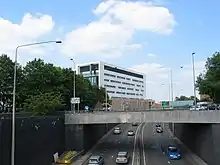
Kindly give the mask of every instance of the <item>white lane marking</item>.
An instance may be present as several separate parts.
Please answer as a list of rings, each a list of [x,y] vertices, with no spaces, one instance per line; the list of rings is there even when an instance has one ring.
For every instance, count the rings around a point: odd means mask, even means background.
[[[132,161],[132,165],[136,164],[134,162],[135,158],[136,144],[137,140],[138,132],[142,124],[143,123],[141,123],[136,130],[134,140],[133,152]]]
[[[144,129],[146,125],[146,122],[142,128],[142,140],[141,138],[142,142],[142,148],[143,152],[141,153],[143,153],[144,165],[146,165],[146,160],[147,162],[146,158],[145,149],[144,140],[143,136],[144,138]]]

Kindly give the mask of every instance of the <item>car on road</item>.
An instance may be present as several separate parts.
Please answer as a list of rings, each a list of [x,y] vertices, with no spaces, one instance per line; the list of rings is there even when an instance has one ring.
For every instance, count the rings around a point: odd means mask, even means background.
[[[156,130],[157,133],[162,133],[163,132],[163,128],[161,127],[157,127]]]
[[[88,165],[104,165],[104,159],[103,155],[93,155],[89,158]]]
[[[113,133],[116,134],[120,134],[121,132],[121,131],[120,127],[115,127]]]
[[[139,123],[136,122],[132,123],[132,126],[138,126],[138,124]]]
[[[128,152],[118,152],[118,153],[116,157],[116,164],[127,164],[129,161],[129,156]]]
[[[178,148],[175,146],[168,146],[167,151],[168,158],[172,160],[176,160],[181,159],[181,155]]]
[[[133,130],[129,130],[127,134],[129,136],[134,136],[134,131]]]
[[[74,158],[77,154],[77,152],[75,151],[66,151],[60,155],[56,161],[57,164],[71,164]]]
[[[156,123],[156,127],[160,127],[162,126],[158,123]]]

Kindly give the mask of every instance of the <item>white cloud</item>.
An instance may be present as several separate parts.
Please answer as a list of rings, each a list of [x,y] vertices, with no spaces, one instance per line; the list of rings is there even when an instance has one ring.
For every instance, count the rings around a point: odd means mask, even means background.
[[[152,98],[158,101],[171,99],[171,91],[169,94],[170,88],[170,81],[171,83],[170,77],[171,73],[169,68],[165,67],[160,64],[156,63],[145,63],[143,64],[136,65],[131,68],[132,69],[141,72],[145,74],[146,74],[146,94],[148,98]],[[173,88],[173,94],[174,98],[181,95],[189,96],[193,95],[193,84],[192,69],[192,65],[190,64],[186,64],[182,69],[181,66],[178,68],[172,68]],[[196,63],[195,61],[195,66],[196,76],[198,76],[205,68],[204,64],[206,63],[203,61],[197,61]],[[199,97],[198,92],[197,93],[197,97]]]
[[[150,57],[155,57],[156,55],[152,53],[148,53],[147,56]]]
[[[98,20],[90,23],[82,27],[73,30],[66,35],[64,44],[61,52],[72,56],[81,54],[90,55],[104,55],[110,57],[118,57],[127,50],[136,49],[140,49],[142,46],[136,43],[132,43],[132,40],[135,33],[138,30],[154,32],[161,34],[170,34],[175,24],[174,17],[173,15],[167,8],[156,6],[151,3],[140,1],[136,1],[108,0],[100,3],[92,12],[98,17]]]
[[[14,23],[10,21],[0,17],[0,53],[6,53],[10,55],[11,55],[12,51],[14,53],[16,46],[23,44],[28,44],[26,43],[34,42],[39,38],[49,33],[53,28],[54,27],[54,23],[52,17],[48,15],[36,14],[38,15],[32,15],[28,13],[29,14],[25,14],[22,20],[19,24],[14,24]],[[27,49],[25,50],[30,50],[38,54],[44,53],[42,52],[44,51],[39,48],[41,47],[34,47],[31,49]]]

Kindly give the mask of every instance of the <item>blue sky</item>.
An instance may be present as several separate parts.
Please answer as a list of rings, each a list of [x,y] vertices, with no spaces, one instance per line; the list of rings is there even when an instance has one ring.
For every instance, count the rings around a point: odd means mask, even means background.
[[[169,68],[173,68],[173,79],[176,84],[174,88],[174,96],[183,95],[193,95],[192,85],[191,64],[191,53],[196,52],[195,60],[197,74],[204,69],[204,60],[214,52],[219,50],[217,39],[220,37],[218,16],[220,12],[218,9],[220,2],[216,0],[206,1],[192,0],[165,0],[149,1],[130,0],[130,1],[117,0],[114,6],[106,1],[94,0],[90,0],[72,1],[68,0],[62,1],[38,0],[39,1],[17,0],[15,1],[9,0],[0,2],[0,37],[0,51],[8,54],[12,57],[14,46],[35,41],[60,39],[63,41],[63,45],[50,45],[25,49],[21,54],[19,58],[21,64],[36,57],[39,57],[60,66],[67,67],[71,66],[70,57],[74,57],[77,63],[102,60],[127,68],[131,68],[143,72],[147,75],[147,96],[157,100],[168,99]],[[22,20],[27,13],[30,14],[26,21]],[[110,10],[104,10],[103,5],[108,6]],[[133,12],[131,11],[137,9],[143,12]],[[39,22],[35,24],[30,21],[36,21],[37,18]],[[11,21],[6,24],[6,20]],[[183,64],[184,68],[180,69]]]

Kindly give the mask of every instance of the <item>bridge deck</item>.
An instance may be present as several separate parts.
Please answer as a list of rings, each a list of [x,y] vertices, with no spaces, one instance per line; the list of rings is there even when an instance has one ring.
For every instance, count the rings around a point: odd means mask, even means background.
[[[122,123],[143,122],[162,122],[185,123],[220,123],[220,111],[197,111],[181,110],[159,111],[156,110],[154,111],[131,112],[105,112],[83,113],[75,114],[68,112],[65,116],[65,124],[80,124],[111,123]]]

